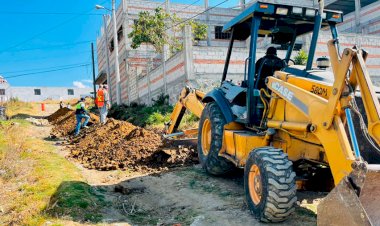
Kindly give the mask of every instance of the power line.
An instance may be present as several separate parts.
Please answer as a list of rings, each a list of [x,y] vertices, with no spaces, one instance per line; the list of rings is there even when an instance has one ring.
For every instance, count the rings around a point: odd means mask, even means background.
[[[29,38],[14,45],[6,48],[2,50],[0,50],[0,52],[4,52],[19,46],[32,40],[44,34],[49,33],[49,32],[54,30],[70,22],[75,19],[83,15],[76,15],[76,16],[69,18],[69,19],[62,22],[41,32]],[[101,4],[102,4],[108,1],[103,1]],[[91,12],[93,10],[91,10],[87,12]]]
[[[50,70],[41,71],[37,72],[27,73],[16,75],[4,77],[4,79],[7,79],[12,78],[25,76],[32,75],[42,74],[51,72],[67,70],[81,67],[86,67],[90,65],[89,62],[88,64],[84,64],[75,66],[62,68],[58,69]]]
[[[197,0],[195,1],[189,5],[184,6],[186,7],[181,8],[181,10],[182,10],[189,7],[194,5],[195,4],[201,0]]]
[[[17,62],[25,62],[38,61],[42,61],[46,59],[56,59],[67,58],[75,55],[76,56],[90,53],[92,51],[88,50],[86,51],[72,51],[73,54],[67,55],[66,53],[65,55],[61,54],[59,56],[53,55],[49,52],[46,52],[50,55],[46,57],[40,57],[24,59],[14,60],[12,58],[12,63]],[[0,60],[0,63],[5,63],[9,62],[9,60],[3,61],[5,60]]]
[[[167,2],[164,0],[164,2],[162,2],[158,7],[157,5],[156,9],[160,7]]]
[[[49,49],[57,47],[73,46],[76,45],[87,44],[95,41],[83,41],[79,42],[71,43],[59,45],[53,45],[44,47],[32,48],[28,48],[15,50],[11,51],[13,52],[28,51],[44,49]]]
[[[192,19],[193,19],[198,16],[215,8],[231,0],[226,0],[212,7],[208,8],[205,10],[197,14],[196,15],[186,19],[172,26],[165,29],[165,31],[177,26],[186,22]]]
[[[102,15],[104,14],[96,13],[84,13],[66,12],[31,12],[13,11],[0,11],[0,14],[13,15],[80,15],[97,16]]]
[[[23,72],[34,71],[50,69],[54,69],[58,68],[67,67],[76,66],[85,64],[87,63],[75,63],[77,64],[72,64],[56,66],[40,68],[28,69],[24,70],[12,71],[4,72],[0,72],[0,74],[11,74]]]
[[[4,49],[0,51],[1,52],[9,51],[9,50],[19,46],[28,42],[40,36],[56,29],[66,24],[79,17],[81,16],[74,16],[76,17],[71,17],[71,18],[60,23],[52,27],[29,38],[14,45]]]

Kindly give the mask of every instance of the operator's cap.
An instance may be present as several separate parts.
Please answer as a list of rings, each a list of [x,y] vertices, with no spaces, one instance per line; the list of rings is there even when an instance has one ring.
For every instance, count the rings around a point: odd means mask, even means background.
[[[277,55],[277,49],[274,47],[269,47],[266,52],[267,55]]]

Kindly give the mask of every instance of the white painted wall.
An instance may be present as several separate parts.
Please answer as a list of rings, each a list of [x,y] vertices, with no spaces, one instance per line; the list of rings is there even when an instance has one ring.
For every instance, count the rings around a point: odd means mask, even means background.
[[[9,100],[11,98],[16,98],[22,101],[29,102],[35,102],[47,100],[49,99],[54,100],[66,100],[70,99],[79,98],[83,95],[89,95],[92,90],[91,88],[84,88],[62,87],[12,87],[12,86],[8,88],[7,96]],[[34,89],[41,89],[41,95],[35,95]],[[68,95],[68,89],[74,89],[74,95]]]

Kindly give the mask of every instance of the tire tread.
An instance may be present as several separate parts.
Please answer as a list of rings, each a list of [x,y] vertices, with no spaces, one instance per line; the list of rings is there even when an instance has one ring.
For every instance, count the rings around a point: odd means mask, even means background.
[[[267,190],[267,198],[263,200],[264,204],[260,212],[255,211],[250,208],[251,212],[262,222],[281,222],[286,220],[295,210],[295,205],[297,200],[296,193],[295,174],[292,167],[292,162],[288,160],[287,155],[282,150],[271,147],[263,147],[254,150],[250,153],[245,170],[249,170],[251,166],[248,162],[254,159],[256,159],[260,169],[265,169],[267,177],[267,188],[262,188]],[[247,198],[249,197],[249,191],[246,191]]]

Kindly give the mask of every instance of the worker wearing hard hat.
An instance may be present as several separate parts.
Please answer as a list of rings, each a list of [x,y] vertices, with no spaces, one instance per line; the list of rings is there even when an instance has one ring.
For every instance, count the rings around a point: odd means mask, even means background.
[[[105,124],[107,119],[108,110],[110,106],[109,102],[108,87],[107,85],[100,85],[97,94],[96,104],[99,109],[100,113],[100,122],[101,124]]]
[[[85,128],[89,128],[86,126],[90,119],[90,117],[86,108],[85,102],[85,98],[81,98],[79,102],[77,103],[75,112],[77,123],[76,122],[75,134],[74,134],[75,136],[79,135],[79,134],[81,127]],[[84,123],[82,125],[82,120],[85,119]]]

